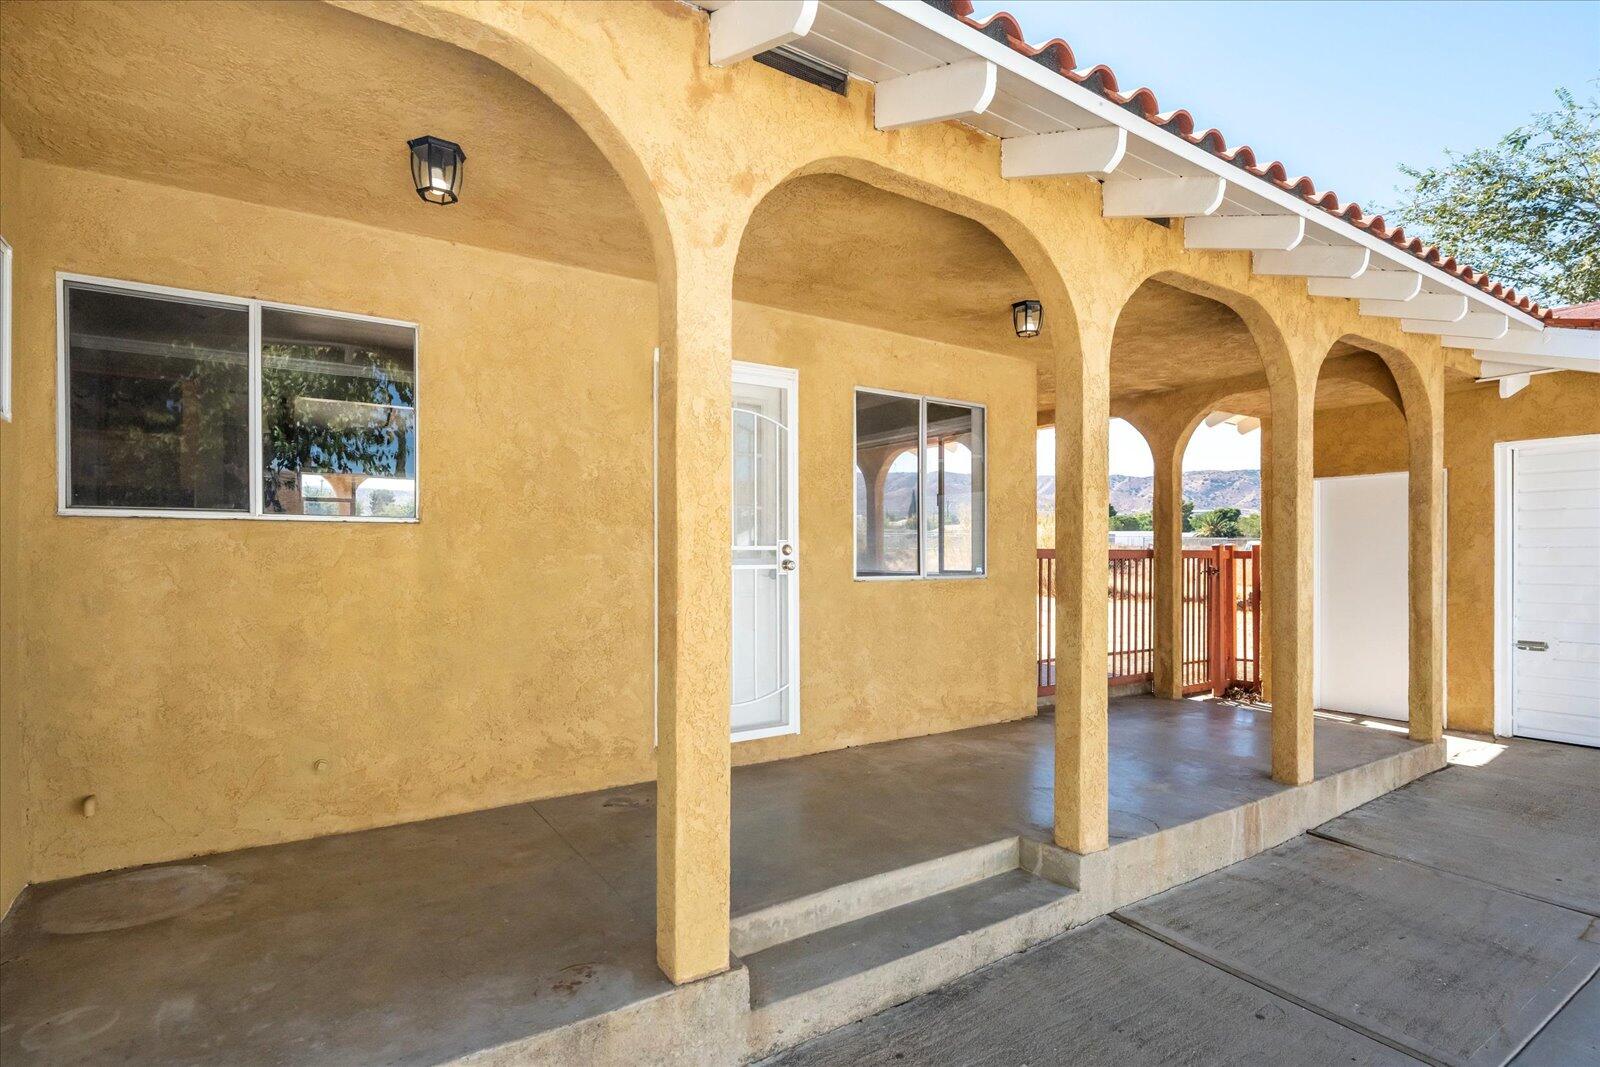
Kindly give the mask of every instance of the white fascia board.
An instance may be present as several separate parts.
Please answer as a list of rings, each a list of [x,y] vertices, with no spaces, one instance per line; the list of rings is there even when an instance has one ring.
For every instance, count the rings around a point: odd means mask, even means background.
[[[1302,217],[1293,215],[1227,216],[1212,216],[1189,219],[1184,228],[1185,248],[1200,250],[1272,251],[1289,251],[1299,245],[1304,238],[1306,222]]]
[[[1496,310],[1535,330],[1543,324],[1526,312],[1488,295],[1484,291],[1342,220],[1267,181],[1244,175],[1239,169],[1207,151],[1170,134],[1090,90],[1033,61],[920,0],[868,0],[871,4],[993,63],[1009,77],[1020,78],[1056,96],[1105,124],[1123,127],[1138,140],[1203,171],[1231,181],[1240,188],[1306,220],[1309,228],[1325,239],[1343,241],[1366,249],[1392,269],[1412,269],[1433,283],[1471,299],[1485,310]]]
[[[1480,359],[1525,368],[1552,370],[1566,370],[1590,373],[1600,373],[1600,357],[1545,355],[1536,356],[1513,353],[1503,353],[1486,349],[1474,349],[1474,355]],[[1468,345],[1482,342],[1460,339],[1443,339],[1447,341],[1461,341]],[[1451,347],[1461,347],[1461,344],[1452,344]]]
[[[1222,179],[1206,176],[1196,177],[1145,179],[1119,179],[1113,176],[1104,183],[1102,190],[1102,213],[1106,218],[1185,218],[1208,215],[1221,206],[1226,192],[1226,184]]]
[[[874,104],[874,123],[879,130],[891,130],[955,119],[972,118],[985,112],[994,99],[997,83],[997,69],[993,63],[983,58],[974,57],[877,83]]]
[[[713,66],[730,66],[776,47],[793,42],[809,34],[817,16],[819,0],[735,0],[710,14],[710,60]]]
[[[1402,271],[1369,269],[1357,278],[1308,278],[1308,290],[1311,296],[1399,301],[1408,301],[1421,294],[1423,281],[1421,275],[1413,271]]]
[[[1256,252],[1252,258],[1252,271],[1257,274],[1279,276],[1298,276],[1347,280],[1361,277],[1367,270],[1372,256],[1369,250],[1346,245],[1302,245],[1292,250]]]
[[[1401,332],[1416,334],[1434,334],[1442,336],[1447,334],[1460,338],[1476,338],[1488,341],[1494,341],[1504,336],[1509,330],[1509,319],[1503,314],[1484,312],[1469,312],[1460,319],[1452,321],[1437,321],[1419,318],[1401,318]]]
[[[1521,330],[1508,331],[1504,336],[1493,341],[1448,335],[1441,338],[1441,343],[1449,347],[1473,349],[1480,359],[1514,362],[1511,356],[1549,358],[1558,357],[1600,362],[1600,330],[1585,330],[1555,327],[1549,327],[1538,333]]]
[[[1508,375],[1524,373],[1529,371],[1528,366],[1491,360],[1479,360],[1479,373],[1476,381],[1485,381],[1494,380]]]
[[[1002,177],[1012,179],[1082,175],[1108,175],[1116,170],[1126,154],[1127,131],[1120,127],[1106,126],[1021,137],[1006,138],[1001,141]]]
[[[1469,304],[1468,299],[1463,295],[1426,292],[1408,301],[1394,301],[1363,299],[1359,303],[1359,313],[1363,315],[1429,321],[1446,325],[1466,318]]]

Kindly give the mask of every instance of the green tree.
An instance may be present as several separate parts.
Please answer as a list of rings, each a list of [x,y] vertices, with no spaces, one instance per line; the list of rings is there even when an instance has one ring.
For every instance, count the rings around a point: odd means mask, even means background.
[[[1193,519],[1195,508],[1195,503],[1191,500],[1183,500],[1181,507],[1182,522],[1181,527],[1182,532],[1194,532]]]
[[[1256,513],[1246,513],[1241,516],[1238,524],[1240,532],[1239,536],[1259,540],[1262,535],[1262,522],[1261,515]]]
[[[1493,146],[1458,155],[1448,152],[1446,164],[1428,168],[1400,167],[1413,183],[1387,221],[1420,231],[1448,254],[1544,302],[1562,304],[1600,300],[1600,97],[1579,101],[1568,90],[1557,90],[1559,106],[1514,129]]]
[[[1240,523],[1241,515],[1240,509],[1232,507],[1222,507],[1192,515],[1193,530],[1202,536],[1216,538],[1235,538],[1243,536]]]

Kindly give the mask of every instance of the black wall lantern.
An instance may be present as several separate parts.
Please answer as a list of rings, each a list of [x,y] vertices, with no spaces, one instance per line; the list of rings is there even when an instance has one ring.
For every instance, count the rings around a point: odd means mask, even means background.
[[[1029,338],[1038,336],[1042,327],[1042,303],[1037,300],[1022,300],[1013,304],[1011,308],[1016,335],[1021,338]]]
[[[423,136],[407,142],[411,152],[411,168],[414,184],[419,197],[428,202],[444,205],[458,202],[465,156],[459,144],[431,136]]]

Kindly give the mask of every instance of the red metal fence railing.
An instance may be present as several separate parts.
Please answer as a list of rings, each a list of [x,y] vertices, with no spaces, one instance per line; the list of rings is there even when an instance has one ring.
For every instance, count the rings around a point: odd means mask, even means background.
[[[1261,621],[1260,616],[1262,561],[1260,544],[1244,549],[1229,545],[1185,550],[1182,569],[1182,683],[1185,694],[1209,692],[1219,696],[1233,689],[1260,690]],[[1155,561],[1153,549],[1108,549],[1108,684],[1114,686],[1150,681],[1153,677]],[[1041,548],[1037,552],[1037,646],[1038,692],[1041,696],[1055,693],[1056,672],[1055,551]]]

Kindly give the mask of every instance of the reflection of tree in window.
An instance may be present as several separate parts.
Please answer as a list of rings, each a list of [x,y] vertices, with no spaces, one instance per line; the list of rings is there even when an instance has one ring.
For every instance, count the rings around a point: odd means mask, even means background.
[[[262,369],[264,508],[271,513],[408,517],[415,515],[415,367],[412,330],[402,327],[266,308],[262,312]],[[383,484],[362,492],[364,482],[382,479]]]

